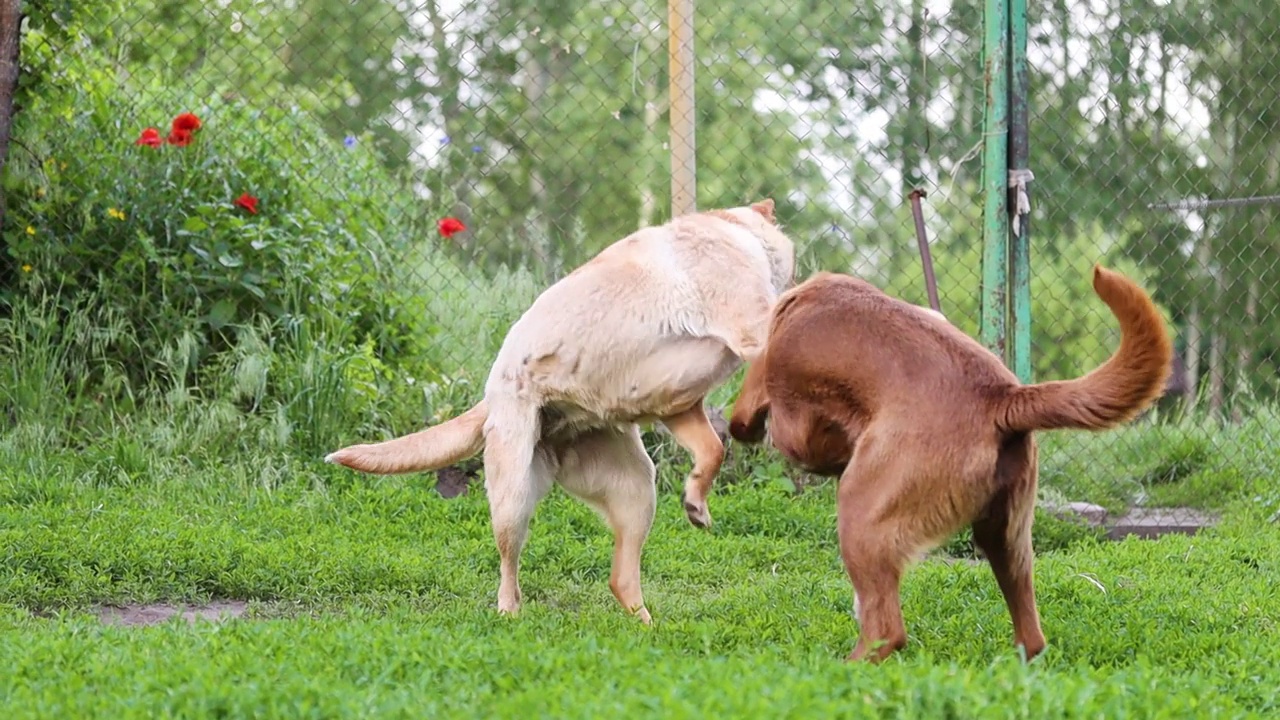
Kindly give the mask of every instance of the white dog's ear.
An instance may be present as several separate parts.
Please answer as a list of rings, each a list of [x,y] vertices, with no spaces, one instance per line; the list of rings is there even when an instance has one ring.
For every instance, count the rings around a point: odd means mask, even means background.
[[[749,207],[762,216],[772,224],[776,224],[776,219],[774,213],[775,206],[774,202],[771,198],[767,198],[754,203]]]

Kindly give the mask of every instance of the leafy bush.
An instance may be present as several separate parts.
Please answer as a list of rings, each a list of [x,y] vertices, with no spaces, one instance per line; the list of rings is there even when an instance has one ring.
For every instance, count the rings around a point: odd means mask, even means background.
[[[235,451],[247,437],[313,454],[353,440],[401,433],[473,403],[506,329],[539,289],[525,271],[506,272],[490,283],[459,267],[441,249],[435,226],[444,195],[426,202],[382,166],[366,137],[332,138],[298,108],[257,107],[231,95],[210,97],[118,75],[110,63],[85,58],[50,63],[56,73],[19,113],[7,182],[8,211],[0,260],[0,375],[0,415],[68,447],[115,431],[121,415],[162,417],[224,450]],[[171,120],[189,111],[199,122],[189,138],[171,136]]]
[[[344,143],[327,137],[305,114],[289,109],[252,107],[232,99],[173,96],[153,87],[138,94],[101,77],[98,86],[78,88],[83,99],[76,111],[44,112],[62,105],[38,100],[18,117],[6,223],[6,253],[19,279],[10,295],[53,296],[68,311],[92,291],[99,310],[119,316],[136,331],[138,346],[120,354],[127,376],[145,381],[164,346],[187,330],[195,330],[199,359],[228,347],[233,326],[264,318],[289,324],[305,319],[341,331],[352,346],[372,337],[383,354],[400,350],[411,331],[401,311],[407,291],[393,281],[394,258],[416,237],[417,216],[397,203],[399,186],[357,142]],[[193,110],[201,123],[186,145],[171,143],[170,117]],[[147,127],[157,127],[152,144],[143,144]]]

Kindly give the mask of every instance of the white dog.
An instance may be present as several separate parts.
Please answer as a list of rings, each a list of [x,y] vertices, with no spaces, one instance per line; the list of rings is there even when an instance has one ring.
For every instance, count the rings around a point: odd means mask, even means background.
[[[328,455],[325,460],[366,472],[386,474],[436,469],[484,451],[485,485],[502,566],[497,608],[507,614],[520,609],[519,557],[534,508],[555,482],[599,512],[614,530],[615,546],[610,586],[619,603],[648,623],[640,582],[640,558],[656,509],[655,469],[642,444],[638,424],[661,421],[695,460],[684,486],[684,507],[694,526],[710,526],[707,496],[723,459],[723,444],[704,414],[704,397],[764,349],[772,308],[779,293],[793,284],[794,247],[776,224],[772,199],[748,206],[690,214],[621,239],[544,291],[510,329],[489,374],[483,400],[461,415],[442,424],[386,442],[348,447]]]

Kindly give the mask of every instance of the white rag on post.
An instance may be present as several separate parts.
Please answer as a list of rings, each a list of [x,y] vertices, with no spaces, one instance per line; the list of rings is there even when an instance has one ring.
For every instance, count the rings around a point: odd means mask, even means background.
[[[1008,184],[1010,188],[1016,188],[1015,210],[1012,221],[1012,229],[1016,238],[1020,236],[1021,217],[1030,213],[1030,202],[1026,184],[1034,179],[1033,173],[1028,169],[1017,169],[1008,171]]]

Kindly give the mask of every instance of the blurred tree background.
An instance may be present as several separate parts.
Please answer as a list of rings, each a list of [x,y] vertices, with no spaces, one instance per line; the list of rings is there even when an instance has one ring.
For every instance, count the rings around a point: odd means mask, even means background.
[[[32,291],[23,269],[37,218],[50,225],[39,193],[51,125],[91,113],[127,119],[121,104],[162,122],[173,113],[231,103],[250,112],[288,110],[337,143],[355,144],[376,159],[387,210],[377,262],[420,273],[415,296],[458,300],[449,310],[423,299],[432,313],[416,331],[445,334],[479,306],[473,294],[533,292],[637,227],[669,218],[666,5],[652,0],[295,0],[291,2],[166,0],[28,1],[0,269],[0,286],[9,299]],[[1030,6],[1033,303],[1033,349],[1037,379],[1075,376],[1106,356],[1116,337],[1109,318],[1088,287],[1093,262],[1115,263],[1145,281],[1172,320],[1194,403],[1226,416],[1280,393],[1276,372],[1279,232],[1273,204],[1198,211],[1151,209],[1148,204],[1187,198],[1275,195],[1280,177],[1280,6],[1248,0],[1124,0],[1103,5],[1050,0]],[[733,206],[771,195],[801,251],[801,274],[819,268],[856,272],[918,303],[925,297],[905,194],[916,181],[930,193],[924,204],[947,315],[964,328],[975,331],[980,255],[980,149],[983,105],[980,2],[953,0],[888,0],[852,6],[809,0],[786,4],[747,0],[732,5],[701,3],[696,13],[698,206]],[[345,181],[293,152],[280,191],[346,194]],[[442,239],[432,224],[444,215],[459,218],[468,230]],[[117,149],[127,148],[143,125],[120,126]],[[422,351],[380,337],[379,353]],[[460,339],[455,355],[487,352]],[[501,326],[505,315],[463,322]],[[82,230],[85,224],[69,217],[61,225]]]

